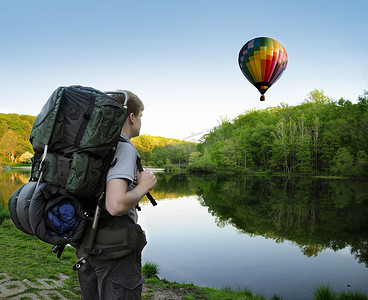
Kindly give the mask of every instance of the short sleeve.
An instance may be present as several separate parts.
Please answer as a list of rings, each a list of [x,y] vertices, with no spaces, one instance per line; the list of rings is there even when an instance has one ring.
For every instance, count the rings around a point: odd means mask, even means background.
[[[123,179],[128,179],[131,183],[134,182],[136,175],[136,170],[137,166],[136,163],[138,154],[135,148],[129,143],[123,142],[119,142],[116,150],[114,159],[116,162],[114,166],[112,166],[108,172],[106,180],[107,181],[118,178]]]

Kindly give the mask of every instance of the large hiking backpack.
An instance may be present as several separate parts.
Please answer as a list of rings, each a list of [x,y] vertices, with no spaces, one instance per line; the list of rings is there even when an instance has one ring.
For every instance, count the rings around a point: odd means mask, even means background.
[[[60,256],[64,246],[78,241],[82,236],[86,222],[86,218],[82,204],[86,202],[96,204],[103,194],[105,189],[106,176],[112,162],[126,113],[126,104],[128,97],[127,92],[110,92],[126,94],[124,106],[112,97],[93,88],[77,86],[57,88],[44,106],[34,122],[30,137],[30,141],[35,152],[32,162],[32,168],[30,181],[17,190],[9,200],[9,212],[12,220],[17,228],[30,235],[36,235],[39,239],[56,246]]]
[[[118,101],[106,94],[92,88],[76,86],[58,88],[51,96],[35,120],[30,137],[30,141],[35,152],[32,168],[31,180],[45,182],[62,187],[74,195],[84,197],[98,197],[104,189],[104,180],[114,155],[125,116],[124,109]],[[125,98],[127,100],[127,93]]]

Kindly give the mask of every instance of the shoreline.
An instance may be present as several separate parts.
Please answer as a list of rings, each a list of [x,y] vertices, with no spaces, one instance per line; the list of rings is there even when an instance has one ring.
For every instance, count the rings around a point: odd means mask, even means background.
[[[240,175],[244,175],[247,177],[253,177],[251,176],[260,177],[307,177],[319,179],[342,180],[368,180],[368,177],[348,177],[331,175],[317,174],[309,174],[287,173],[266,173],[262,172],[246,173],[240,173],[228,171],[219,171],[215,172],[205,173],[212,176],[224,175],[228,174],[234,176]],[[27,165],[7,164],[3,164],[5,165],[0,165],[0,170],[4,170],[9,171],[13,169],[18,170],[22,170],[30,169],[31,171],[32,166],[31,164]],[[145,171],[150,171],[154,173],[162,173],[168,171],[164,168],[149,166],[143,166]],[[205,174],[202,172],[195,172],[186,170],[184,173],[197,174]]]

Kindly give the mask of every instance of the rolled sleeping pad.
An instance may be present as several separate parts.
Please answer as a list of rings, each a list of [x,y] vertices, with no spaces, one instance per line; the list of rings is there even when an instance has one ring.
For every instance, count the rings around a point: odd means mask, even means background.
[[[13,221],[17,228],[26,233],[33,236],[33,232],[30,226],[29,219],[29,207],[31,199],[36,187],[37,183],[38,182],[30,181],[17,190],[9,200],[9,212]],[[18,193],[19,190],[19,195]]]
[[[17,215],[17,207],[18,197],[20,193],[25,186],[27,184],[25,184],[18,188],[10,198],[8,202],[8,206],[10,217],[12,221],[18,229],[24,232],[25,233],[29,234],[22,226]]]
[[[33,195],[29,208],[30,224],[31,229],[35,236],[47,243],[54,245],[61,246],[78,241],[82,236],[85,227],[86,219],[84,212],[78,200],[64,189],[54,185],[46,183],[41,183]],[[50,222],[50,216],[62,225],[69,226],[69,224],[61,224],[62,222],[63,215],[61,212],[56,218],[50,211],[54,211],[58,212],[58,208],[65,203],[68,206],[69,210],[73,211],[73,217],[77,220],[71,230],[61,233],[65,226],[57,227],[54,223]]]

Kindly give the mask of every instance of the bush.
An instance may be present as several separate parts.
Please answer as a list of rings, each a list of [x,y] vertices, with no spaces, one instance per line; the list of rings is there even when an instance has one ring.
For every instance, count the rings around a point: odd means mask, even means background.
[[[31,158],[32,160],[33,154],[27,151],[28,152],[24,152],[19,158],[19,162],[21,163],[25,163],[28,164],[32,163]]]
[[[158,277],[159,272],[159,268],[158,265],[152,262],[147,262],[142,268],[142,273],[145,278],[149,278]]]
[[[348,176],[352,175],[353,159],[348,149],[344,147],[341,147],[338,151],[333,160],[333,165],[332,170],[333,174],[338,175],[344,176]]]

